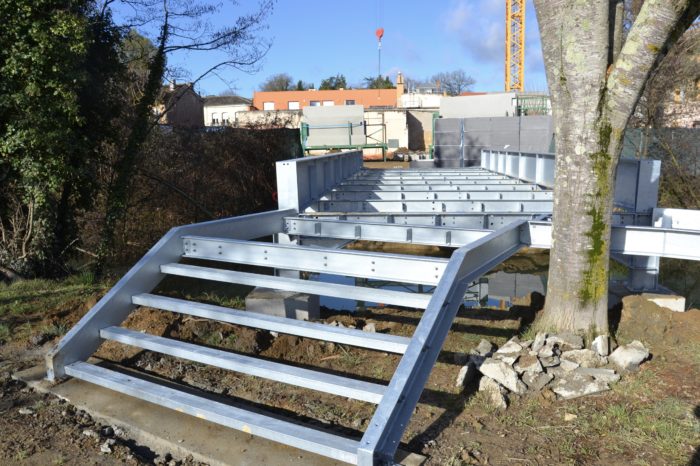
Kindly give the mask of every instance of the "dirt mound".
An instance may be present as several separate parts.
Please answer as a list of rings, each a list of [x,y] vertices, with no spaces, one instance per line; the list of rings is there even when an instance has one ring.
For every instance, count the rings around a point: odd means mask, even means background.
[[[617,339],[622,343],[639,340],[657,353],[675,348],[680,345],[695,341],[700,333],[700,310],[694,309],[684,312],[675,312],[659,306],[641,295],[633,295],[623,298],[622,306],[619,323],[616,332]]]

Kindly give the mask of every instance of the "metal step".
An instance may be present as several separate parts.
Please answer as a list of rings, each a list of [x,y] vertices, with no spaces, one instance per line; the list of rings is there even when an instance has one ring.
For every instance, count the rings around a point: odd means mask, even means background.
[[[346,285],[250,273],[175,263],[161,265],[161,272],[167,274],[223,282],[305,293],[316,295],[358,300],[401,306],[425,309],[432,295],[428,294],[404,292]]]
[[[312,248],[295,245],[236,240],[223,238],[209,237],[183,236],[183,245],[184,257],[285,269],[307,271],[416,284],[437,285],[449,260],[440,258],[324,248]]]
[[[229,370],[288,384],[376,404],[380,402],[387,387],[382,385],[293,366],[197,345],[118,327],[112,326],[100,330],[100,336],[105,339],[140,348]]]
[[[64,367],[67,375],[131,396],[172,409],[231,428],[338,460],[353,464],[357,463],[358,441],[303,426],[295,422],[284,421],[273,417],[208,399],[154,383],[129,375],[107,369],[84,362],[76,362]]]
[[[375,190],[362,192],[352,191],[332,191],[321,197],[320,201],[368,201],[372,200],[391,201],[418,201],[435,200],[448,201],[471,200],[477,201],[498,200],[551,200],[553,196],[553,191],[523,191],[505,190],[501,191],[487,190],[471,192],[465,191],[424,191],[420,192],[412,191],[387,191]]]
[[[394,335],[366,332],[356,329],[338,327],[317,323],[238,310],[225,307],[172,298],[150,294],[139,294],[132,297],[133,304],[173,312],[249,327],[320,340],[393,353],[403,354],[410,342],[410,338]]]
[[[321,212],[391,212],[422,213],[426,212],[449,213],[487,212],[499,213],[504,212],[510,213],[515,212],[552,212],[553,200],[521,200],[517,201],[503,200],[487,200],[483,201],[473,200],[414,200],[390,201],[371,199],[364,201],[330,201],[320,200],[312,204],[316,211]]]
[[[474,241],[489,234],[491,230],[442,227],[434,226],[406,225],[376,222],[366,222],[354,220],[341,220],[301,217],[286,217],[285,222],[285,230],[287,234],[314,237],[324,237],[355,240],[378,241],[442,246],[459,247]]]

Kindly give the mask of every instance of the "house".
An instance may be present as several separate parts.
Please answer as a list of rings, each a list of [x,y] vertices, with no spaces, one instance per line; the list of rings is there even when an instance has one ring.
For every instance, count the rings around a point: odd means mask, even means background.
[[[367,109],[374,108],[396,108],[399,96],[398,89],[352,89],[320,90],[311,89],[302,91],[263,91],[254,93],[253,106],[256,110],[272,111],[285,110],[298,110],[308,106],[325,106],[360,105]]]
[[[180,127],[195,128],[204,126],[203,111],[204,100],[193,88],[192,83],[177,84],[172,82],[162,88],[156,104],[153,109],[154,114],[159,115],[159,123],[176,127]]]
[[[251,108],[252,100],[239,96],[206,96],[204,100],[203,115],[204,113],[204,124],[207,126],[220,126],[235,125],[239,119],[237,115],[240,112],[248,112]]]

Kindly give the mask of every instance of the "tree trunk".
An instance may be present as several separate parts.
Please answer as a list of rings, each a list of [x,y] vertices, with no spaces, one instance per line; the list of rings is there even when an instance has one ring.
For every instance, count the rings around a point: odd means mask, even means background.
[[[113,252],[115,240],[115,230],[119,221],[123,219],[126,213],[129,190],[135,174],[138,161],[138,156],[151,128],[152,109],[161,90],[166,58],[165,49],[169,32],[168,16],[166,15],[159,40],[159,45],[149,66],[149,74],[143,94],[137,103],[133,125],[122,155],[115,165],[114,181],[110,187],[107,198],[105,218],[97,258],[93,270],[95,276],[100,277],[104,270],[105,263]]]
[[[613,206],[614,175],[619,157],[624,130],[651,70],[659,57],[673,41],[679,29],[687,27],[700,9],[693,0],[647,0],[629,34],[626,43],[620,47],[616,42],[620,36],[611,33],[611,23],[620,24],[611,13],[618,11],[607,2],[583,2],[575,0],[535,0],[555,123],[556,167],[549,277],[545,307],[535,326],[540,329],[595,334],[608,332],[607,306],[610,226]]]

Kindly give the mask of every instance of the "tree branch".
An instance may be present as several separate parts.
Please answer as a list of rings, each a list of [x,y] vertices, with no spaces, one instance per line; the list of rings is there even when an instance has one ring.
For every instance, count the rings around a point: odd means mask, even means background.
[[[646,0],[643,5],[615,62],[607,81],[608,94],[606,103],[610,116],[610,122],[613,128],[620,131],[624,129],[640,97],[653,68],[696,18],[700,12],[700,3],[696,0]]]

